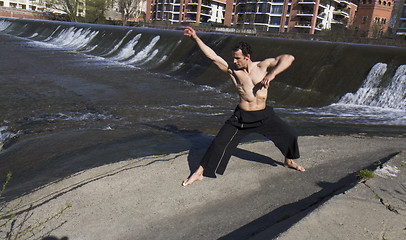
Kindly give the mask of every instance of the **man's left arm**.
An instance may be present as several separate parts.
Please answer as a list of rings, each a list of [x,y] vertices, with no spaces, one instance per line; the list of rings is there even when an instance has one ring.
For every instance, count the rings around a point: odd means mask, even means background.
[[[266,59],[260,63],[260,67],[263,67],[267,69],[268,74],[265,76],[261,82],[266,88],[268,88],[271,81],[280,73],[287,69],[293,62],[295,60],[294,56],[288,54],[284,54],[279,56],[275,58],[270,58]],[[268,69],[272,69],[270,70],[268,72]]]

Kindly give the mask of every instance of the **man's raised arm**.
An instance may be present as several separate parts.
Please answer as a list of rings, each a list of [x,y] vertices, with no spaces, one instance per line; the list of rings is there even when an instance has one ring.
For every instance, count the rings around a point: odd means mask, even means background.
[[[279,56],[275,58],[270,58],[266,59],[259,64],[263,65],[260,67],[264,67],[268,69],[271,68],[271,69],[261,82],[265,87],[269,87],[270,82],[280,73],[287,69],[287,68],[291,66],[291,65],[295,59],[294,56],[288,54],[284,54]]]
[[[194,29],[190,27],[186,27],[184,31],[184,35],[189,37],[196,42],[199,47],[206,57],[210,59],[218,68],[224,72],[228,72],[228,64],[224,59],[219,56],[198,37],[195,30]]]

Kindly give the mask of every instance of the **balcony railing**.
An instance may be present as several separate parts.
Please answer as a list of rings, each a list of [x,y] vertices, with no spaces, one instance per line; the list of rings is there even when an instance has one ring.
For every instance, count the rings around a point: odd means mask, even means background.
[[[298,4],[303,5],[312,5],[316,4],[315,0],[299,0]]]
[[[343,16],[341,17],[348,18],[349,16],[349,15],[346,11],[340,10],[336,11],[334,11],[333,14],[336,15]]]
[[[313,11],[298,11],[297,14],[299,16],[313,16]]]
[[[311,22],[300,22],[296,24],[295,23],[295,27],[304,28],[311,28]]]

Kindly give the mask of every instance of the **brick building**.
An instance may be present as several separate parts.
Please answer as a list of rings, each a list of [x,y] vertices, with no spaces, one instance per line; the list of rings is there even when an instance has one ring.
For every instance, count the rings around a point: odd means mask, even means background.
[[[278,32],[302,32],[314,34],[324,29],[331,29],[332,25],[339,24],[347,26],[352,23],[354,18],[357,7],[354,3],[343,0],[147,0],[146,21],[168,21],[172,23],[220,23],[226,26],[235,26],[241,28],[254,28],[261,31]]]
[[[236,8],[234,15],[234,25],[237,26],[251,25],[260,30],[272,32],[298,32],[314,34],[324,29],[331,29],[333,24],[338,24],[346,26],[352,24],[357,6],[353,3],[343,0],[256,0],[235,0]]]
[[[227,26],[231,24],[232,10],[232,0],[147,0],[146,17],[146,21],[168,21],[172,23],[182,23],[184,22],[189,23],[219,23]]]
[[[370,37],[377,37],[381,36],[388,31],[388,28],[391,17],[392,11],[394,4],[394,0],[359,0],[357,14],[354,21],[354,27],[357,28],[360,34]]]

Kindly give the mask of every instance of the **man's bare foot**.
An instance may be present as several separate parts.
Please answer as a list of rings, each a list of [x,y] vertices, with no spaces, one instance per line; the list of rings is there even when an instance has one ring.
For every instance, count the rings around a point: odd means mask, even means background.
[[[305,168],[304,168],[293,161],[294,160],[288,159],[286,157],[285,161],[284,166],[287,167],[295,169],[299,171],[304,172],[306,171]]]
[[[198,180],[203,180],[203,170],[204,170],[202,166],[198,166],[200,167],[187,179],[181,184],[184,186],[186,186],[193,183],[194,182]]]

